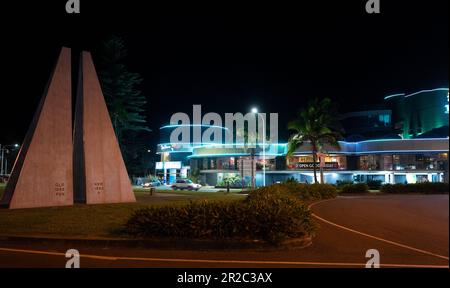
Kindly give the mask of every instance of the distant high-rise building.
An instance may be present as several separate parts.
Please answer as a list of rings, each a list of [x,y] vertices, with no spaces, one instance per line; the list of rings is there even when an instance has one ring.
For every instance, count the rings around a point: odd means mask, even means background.
[[[384,98],[393,111],[392,115],[394,128],[401,129],[401,134],[404,139],[416,138],[426,133],[431,133],[436,129],[435,136],[448,136],[449,115],[448,106],[449,88],[435,88],[437,89],[424,90],[408,94],[403,93],[391,95]],[[444,133],[445,135],[440,135]]]

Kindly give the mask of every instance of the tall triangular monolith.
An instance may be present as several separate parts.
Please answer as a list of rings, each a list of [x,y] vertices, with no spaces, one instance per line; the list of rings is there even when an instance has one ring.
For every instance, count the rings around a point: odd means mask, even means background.
[[[89,204],[135,202],[135,198],[114,130],[110,118],[90,52],[81,52],[79,78],[75,114],[74,147],[74,178],[75,182],[74,189],[75,202]]]
[[[62,48],[59,57],[24,140],[16,160],[3,196],[0,201],[0,205],[11,209],[73,205],[72,158],[72,102],[71,79],[71,54],[69,48]]]

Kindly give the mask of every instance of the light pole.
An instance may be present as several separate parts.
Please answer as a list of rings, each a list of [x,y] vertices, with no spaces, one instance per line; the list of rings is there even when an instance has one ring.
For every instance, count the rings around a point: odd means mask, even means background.
[[[266,176],[265,169],[266,171],[265,165],[266,167],[265,146],[265,130],[266,130],[264,117],[259,113],[257,108],[253,108],[252,107],[251,112],[257,115],[259,120],[259,116],[261,118],[263,125],[263,162],[263,186],[265,186],[265,180]]]
[[[8,170],[7,165],[8,167],[7,157],[5,160],[5,152],[8,153],[9,153],[8,147],[15,149],[19,148],[20,145],[19,144],[9,145],[1,145],[0,143],[0,154],[1,158],[0,165],[0,175],[4,175],[8,174]]]

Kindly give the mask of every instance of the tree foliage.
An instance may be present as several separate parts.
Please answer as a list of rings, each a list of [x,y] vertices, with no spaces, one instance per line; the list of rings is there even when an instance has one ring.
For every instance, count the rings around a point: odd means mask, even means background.
[[[98,53],[98,57],[99,77],[114,130],[120,146],[128,172],[132,175],[144,173],[144,171],[139,172],[145,165],[138,159],[142,159],[143,153],[147,153],[148,148],[144,142],[146,138],[145,132],[149,132],[145,116],[146,110],[146,98],[142,93],[140,89],[142,78],[138,73],[130,72],[124,63],[127,55],[127,51],[123,39],[117,36],[112,37],[101,43]]]
[[[331,100],[327,98],[320,100],[316,98],[308,104],[308,105],[305,109],[301,110],[297,118],[288,124],[288,129],[294,131],[288,142],[288,156],[292,155],[295,151],[297,149],[308,142],[311,146],[313,158],[313,162],[316,163],[317,155],[318,152],[326,152],[324,149],[325,145],[329,145],[337,149],[341,149],[338,141],[341,137],[341,129],[338,121],[336,117],[337,113],[336,109]],[[317,184],[316,168],[313,164],[314,180]]]
[[[146,120],[144,115],[146,102],[146,99],[139,88],[142,81],[141,77],[138,73],[130,72],[128,70],[123,62],[128,53],[121,37],[113,36],[102,43],[99,54],[100,64],[99,74],[102,88],[116,135],[121,144],[123,141],[122,136],[125,131],[150,131],[146,124]]]

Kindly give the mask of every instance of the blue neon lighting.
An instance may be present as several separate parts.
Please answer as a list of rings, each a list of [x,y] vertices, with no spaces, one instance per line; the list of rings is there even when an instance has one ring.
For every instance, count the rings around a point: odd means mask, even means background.
[[[450,138],[448,137],[444,138],[425,138],[407,139],[378,139],[366,140],[355,142],[338,141],[341,143],[354,144],[366,143],[375,142],[381,142],[400,141],[427,141],[446,140]]]
[[[395,97],[401,96],[405,96],[405,93],[397,93],[399,94],[394,94],[386,96],[384,99],[385,100]]]
[[[413,93],[409,94],[404,96],[405,98],[413,96],[418,94],[430,92],[443,91],[449,91],[449,88],[437,88],[435,89],[427,90],[423,90]]]
[[[160,127],[160,131],[162,129],[172,128],[183,127],[202,127],[215,128],[219,128],[225,130],[229,130],[227,129],[229,128],[216,125],[198,124],[175,124],[171,125],[167,125]]]
[[[187,158],[194,158],[211,157],[226,157],[245,156],[249,156],[252,154],[248,153],[221,153],[219,154],[200,154],[188,156]],[[264,155],[269,156],[282,156],[285,154],[269,154],[267,153]],[[262,156],[262,154],[259,154],[255,156]]]
[[[206,148],[217,147],[226,146],[230,147],[237,146],[244,146],[242,147],[249,146],[265,146],[263,147],[272,146],[285,146],[288,144],[286,143],[272,143],[274,144],[268,143],[223,143],[201,143],[203,144],[197,146],[193,146],[194,149],[199,148]]]
[[[445,140],[449,140],[449,136],[444,138],[427,138],[405,139],[377,139],[358,141],[356,142],[338,141],[340,143],[352,144],[356,144],[374,142],[379,142],[400,141],[428,141]],[[161,143],[157,145],[182,145],[201,144],[211,146],[209,145],[218,146],[242,146],[249,145],[253,144],[256,145],[255,143],[227,143],[223,144],[213,143]],[[278,146],[285,146],[289,144],[287,143],[266,143],[265,146],[271,146],[269,145]],[[262,145],[262,143],[257,143]]]
[[[351,154],[355,154],[359,155],[364,154],[385,154],[390,153],[388,154],[407,153],[439,153],[448,152],[448,150],[382,150],[378,151],[374,151],[362,152],[358,152],[348,153]]]
[[[448,152],[448,150],[377,150],[379,151],[374,150],[372,151],[362,151],[358,152],[338,151],[328,151],[327,154],[343,154],[350,155],[371,154],[383,154],[390,153],[388,154],[405,153],[439,153]],[[309,151],[298,151],[300,152],[295,152],[294,155],[297,155],[310,154],[313,152]]]
[[[449,88],[437,88],[433,89],[429,89],[423,90],[409,94],[401,93],[389,95],[384,98],[384,100],[386,100],[395,97],[402,96],[405,98],[413,96],[418,94],[430,92],[443,91],[449,91]]]

